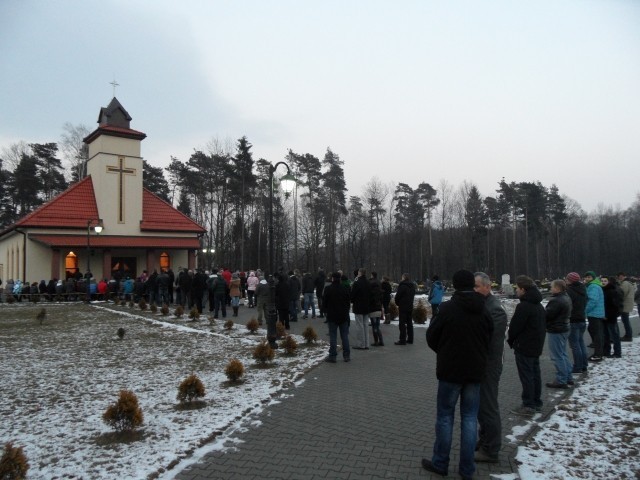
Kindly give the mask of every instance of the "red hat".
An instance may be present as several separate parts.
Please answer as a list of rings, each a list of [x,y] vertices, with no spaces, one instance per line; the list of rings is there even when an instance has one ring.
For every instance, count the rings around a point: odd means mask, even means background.
[[[579,282],[581,278],[579,274],[575,272],[569,272],[571,273],[567,274],[566,279],[569,283],[572,283]]]

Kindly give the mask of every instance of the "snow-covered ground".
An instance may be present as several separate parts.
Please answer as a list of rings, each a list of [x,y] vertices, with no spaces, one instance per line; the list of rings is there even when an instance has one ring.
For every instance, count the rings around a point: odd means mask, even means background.
[[[48,317],[42,326],[34,319],[41,306],[10,306],[3,304],[0,309],[0,383],[0,441],[22,446],[30,464],[28,478],[33,479],[74,478],[120,478],[143,479],[158,473],[190,454],[206,443],[237,428],[249,413],[255,413],[266,406],[287,386],[300,381],[305,371],[324,358],[327,349],[323,343],[308,348],[301,337],[296,337],[300,347],[297,356],[285,356],[280,349],[271,368],[257,368],[252,357],[253,348],[265,334],[264,330],[253,336],[242,326],[236,325],[232,332],[225,331],[220,321],[212,328],[208,321],[171,320],[123,307],[118,312],[102,307],[46,305]],[[116,401],[120,389],[131,389],[138,397],[144,416],[144,422],[140,435],[127,442],[116,441],[101,417],[108,405]],[[179,409],[176,398],[178,384],[191,373],[197,373],[206,387],[205,407],[196,409]],[[233,356],[242,361],[246,368],[245,382],[230,386],[224,373],[225,366]],[[126,329],[124,338],[119,340],[115,334],[120,326]]]
[[[120,307],[118,311],[98,306],[71,309],[65,306],[48,305],[49,317],[41,327],[34,318],[40,307],[0,306],[0,382],[0,441],[23,446],[30,463],[29,478],[146,478],[150,475],[167,479],[208,452],[220,449],[244,429],[260,426],[250,423],[257,413],[279,399],[279,391],[302,380],[303,372],[323,359],[326,346],[302,347],[294,358],[278,354],[272,368],[256,368],[250,353],[264,332],[254,336],[238,325],[229,334],[219,321],[213,328],[208,321],[187,322]],[[623,357],[592,365],[588,376],[580,377],[573,392],[545,422],[538,415],[513,431],[508,438],[515,443],[526,442],[518,449],[519,477],[524,480],[566,479],[640,479],[640,338],[631,343],[623,343]],[[134,390],[139,399],[145,418],[140,438],[128,443],[114,442],[100,416],[122,388]],[[192,372],[199,374],[207,390],[204,408],[185,410],[176,409],[177,384]],[[245,383],[229,386],[223,370],[231,357],[240,358],[247,370]],[[118,340],[115,333],[120,326],[127,328],[124,340]],[[518,478],[517,474],[493,475],[504,480]],[[505,305],[511,312],[517,301],[506,300]],[[537,432],[526,441],[526,434],[537,427]]]

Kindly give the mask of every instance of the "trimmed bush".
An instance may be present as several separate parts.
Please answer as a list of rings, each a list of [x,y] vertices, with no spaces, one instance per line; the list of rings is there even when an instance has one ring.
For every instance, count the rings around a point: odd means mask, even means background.
[[[28,462],[22,447],[14,447],[12,443],[10,442],[5,444],[2,456],[0,459],[0,479],[5,480],[21,480],[25,479],[29,466]]]
[[[229,331],[233,329],[234,325],[234,324],[233,320],[227,320],[224,324],[224,328]]]
[[[247,322],[246,326],[247,330],[252,333],[256,333],[259,328],[259,326],[258,322],[256,318],[252,318]]]
[[[296,340],[291,335],[287,335],[282,341],[281,344],[281,348],[283,348],[288,355],[294,355],[296,352],[298,348],[298,344]]]
[[[102,418],[105,423],[119,432],[131,431],[143,424],[143,414],[138,402],[137,396],[133,392],[126,390],[121,390],[118,399],[114,404],[110,405],[104,413]]]
[[[425,324],[428,316],[428,310],[424,302],[420,299],[413,309],[412,313],[412,317],[413,321],[417,324]]]
[[[41,326],[46,318],[47,313],[45,308],[42,308],[36,317],[36,318]]]
[[[163,316],[167,316],[169,313],[169,307],[165,302],[161,308],[161,312]]]
[[[275,351],[274,351],[266,340],[262,340],[261,343],[256,346],[253,353],[253,357],[258,363],[265,364],[269,361],[273,360],[275,355]]]
[[[150,305],[150,309],[151,313],[157,313],[158,309],[158,308],[155,302],[154,302]]]
[[[9,304],[13,304],[16,300],[14,296],[12,295],[8,295],[6,299],[6,302]]]
[[[148,305],[144,298],[143,298],[139,301],[138,305],[140,309],[140,310],[144,311],[147,309]]]
[[[134,300],[130,300],[128,303],[129,308],[133,309],[135,307],[135,303]],[[125,300],[122,300],[122,304],[124,307],[125,303]]]
[[[181,318],[184,314],[184,307],[180,305],[175,309],[174,314],[177,318]]]
[[[399,309],[397,305],[393,299],[390,301],[389,308],[389,312],[388,316],[389,316],[388,320],[394,320],[398,318],[399,316]]]
[[[122,327],[120,327],[117,331],[117,336],[122,340],[124,337],[126,332],[124,328]]]
[[[305,338],[307,344],[309,344],[313,343],[317,341],[319,337],[317,333],[313,327],[311,326],[307,326],[303,332],[302,334],[303,338]]]
[[[190,311],[189,314],[189,318],[194,321],[195,321],[199,320],[200,314],[198,311],[197,307],[194,306]]]
[[[237,359],[230,360],[225,369],[225,373],[230,382],[237,382],[244,374],[244,367],[242,363]]]
[[[277,338],[282,338],[286,336],[286,330],[284,325],[282,322],[278,321],[276,324],[276,332]]]
[[[190,374],[186,379],[182,381],[178,388],[177,401],[178,399],[181,403],[193,401],[196,398],[201,398],[205,396],[205,388],[201,380],[194,374]]]

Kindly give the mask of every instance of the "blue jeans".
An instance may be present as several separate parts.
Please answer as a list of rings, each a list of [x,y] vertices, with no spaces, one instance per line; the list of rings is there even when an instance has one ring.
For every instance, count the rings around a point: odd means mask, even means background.
[[[350,322],[346,321],[338,325],[335,323],[330,321],[328,322],[330,342],[329,357],[337,357],[337,333],[339,329],[343,352],[343,357],[346,359],[350,358],[349,329]]]
[[[631,337],[634,335],[633,334],[629,319],[629,312],[621,312],[620,314],[621,320],[623,324],[625,332],[625,337]]]
[[[306,316],[308,315],[308,311],[309,305],[311,306],[312,310],[312,316],[315,317],[316,313],[315,314],[314,293],[312,292],[307,292],[309,293],[304,293],[304,315]]]
[[[370,318],[374,340],[376,340],[376,337],[379,344],[383,344],[382,334],[380,329],[381,319],[380,317],[374,317],[370,316],[369,318]]]
[[[573,368],[569,360],[567,352],[567,340],[569,336],[569,332],[563,333],[547,333],[548,345],[549,353],[556,370],[556,383],[566,384],[570,381],[573,381],[572,374],[572,370]]]
[[[586,328],[586,322],[580,322],[578,323],[571,323],[568,341],[572,351],[574,361],[572,373],[578,373],[587,371],[588,359],[588,355],[586,346],[584,342],[584,335]]]
[[[459,397],[460,398],[461,432],[459,473],[465,476],[472,476],[475,470],[474,454],[477,437],[477,417],[480,400],[480,383],[458,384],[440,380],[438,384],[437,403],[436,438],[433,449],[432,464],[439,470],[448,471],[455,413],[455,408]]]
[[[528,357],[516,351],[515,356],[516,364],[522,387],[522,405],[531,409],[541,408],[543,404],[541,398],[541,378],[539,357]]]

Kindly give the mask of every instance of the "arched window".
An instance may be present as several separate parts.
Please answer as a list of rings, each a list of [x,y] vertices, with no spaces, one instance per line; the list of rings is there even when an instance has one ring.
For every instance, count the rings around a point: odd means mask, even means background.
[[[65,258],[65,264],[66,276],[67,278],[74,275],[78,272],[78,259],[76,255],[71,251]]]
[[[161,271],[164,270],[168,270],[170,267],[170,257],[168,253],[164,252],[160,254],[160,267]]]

